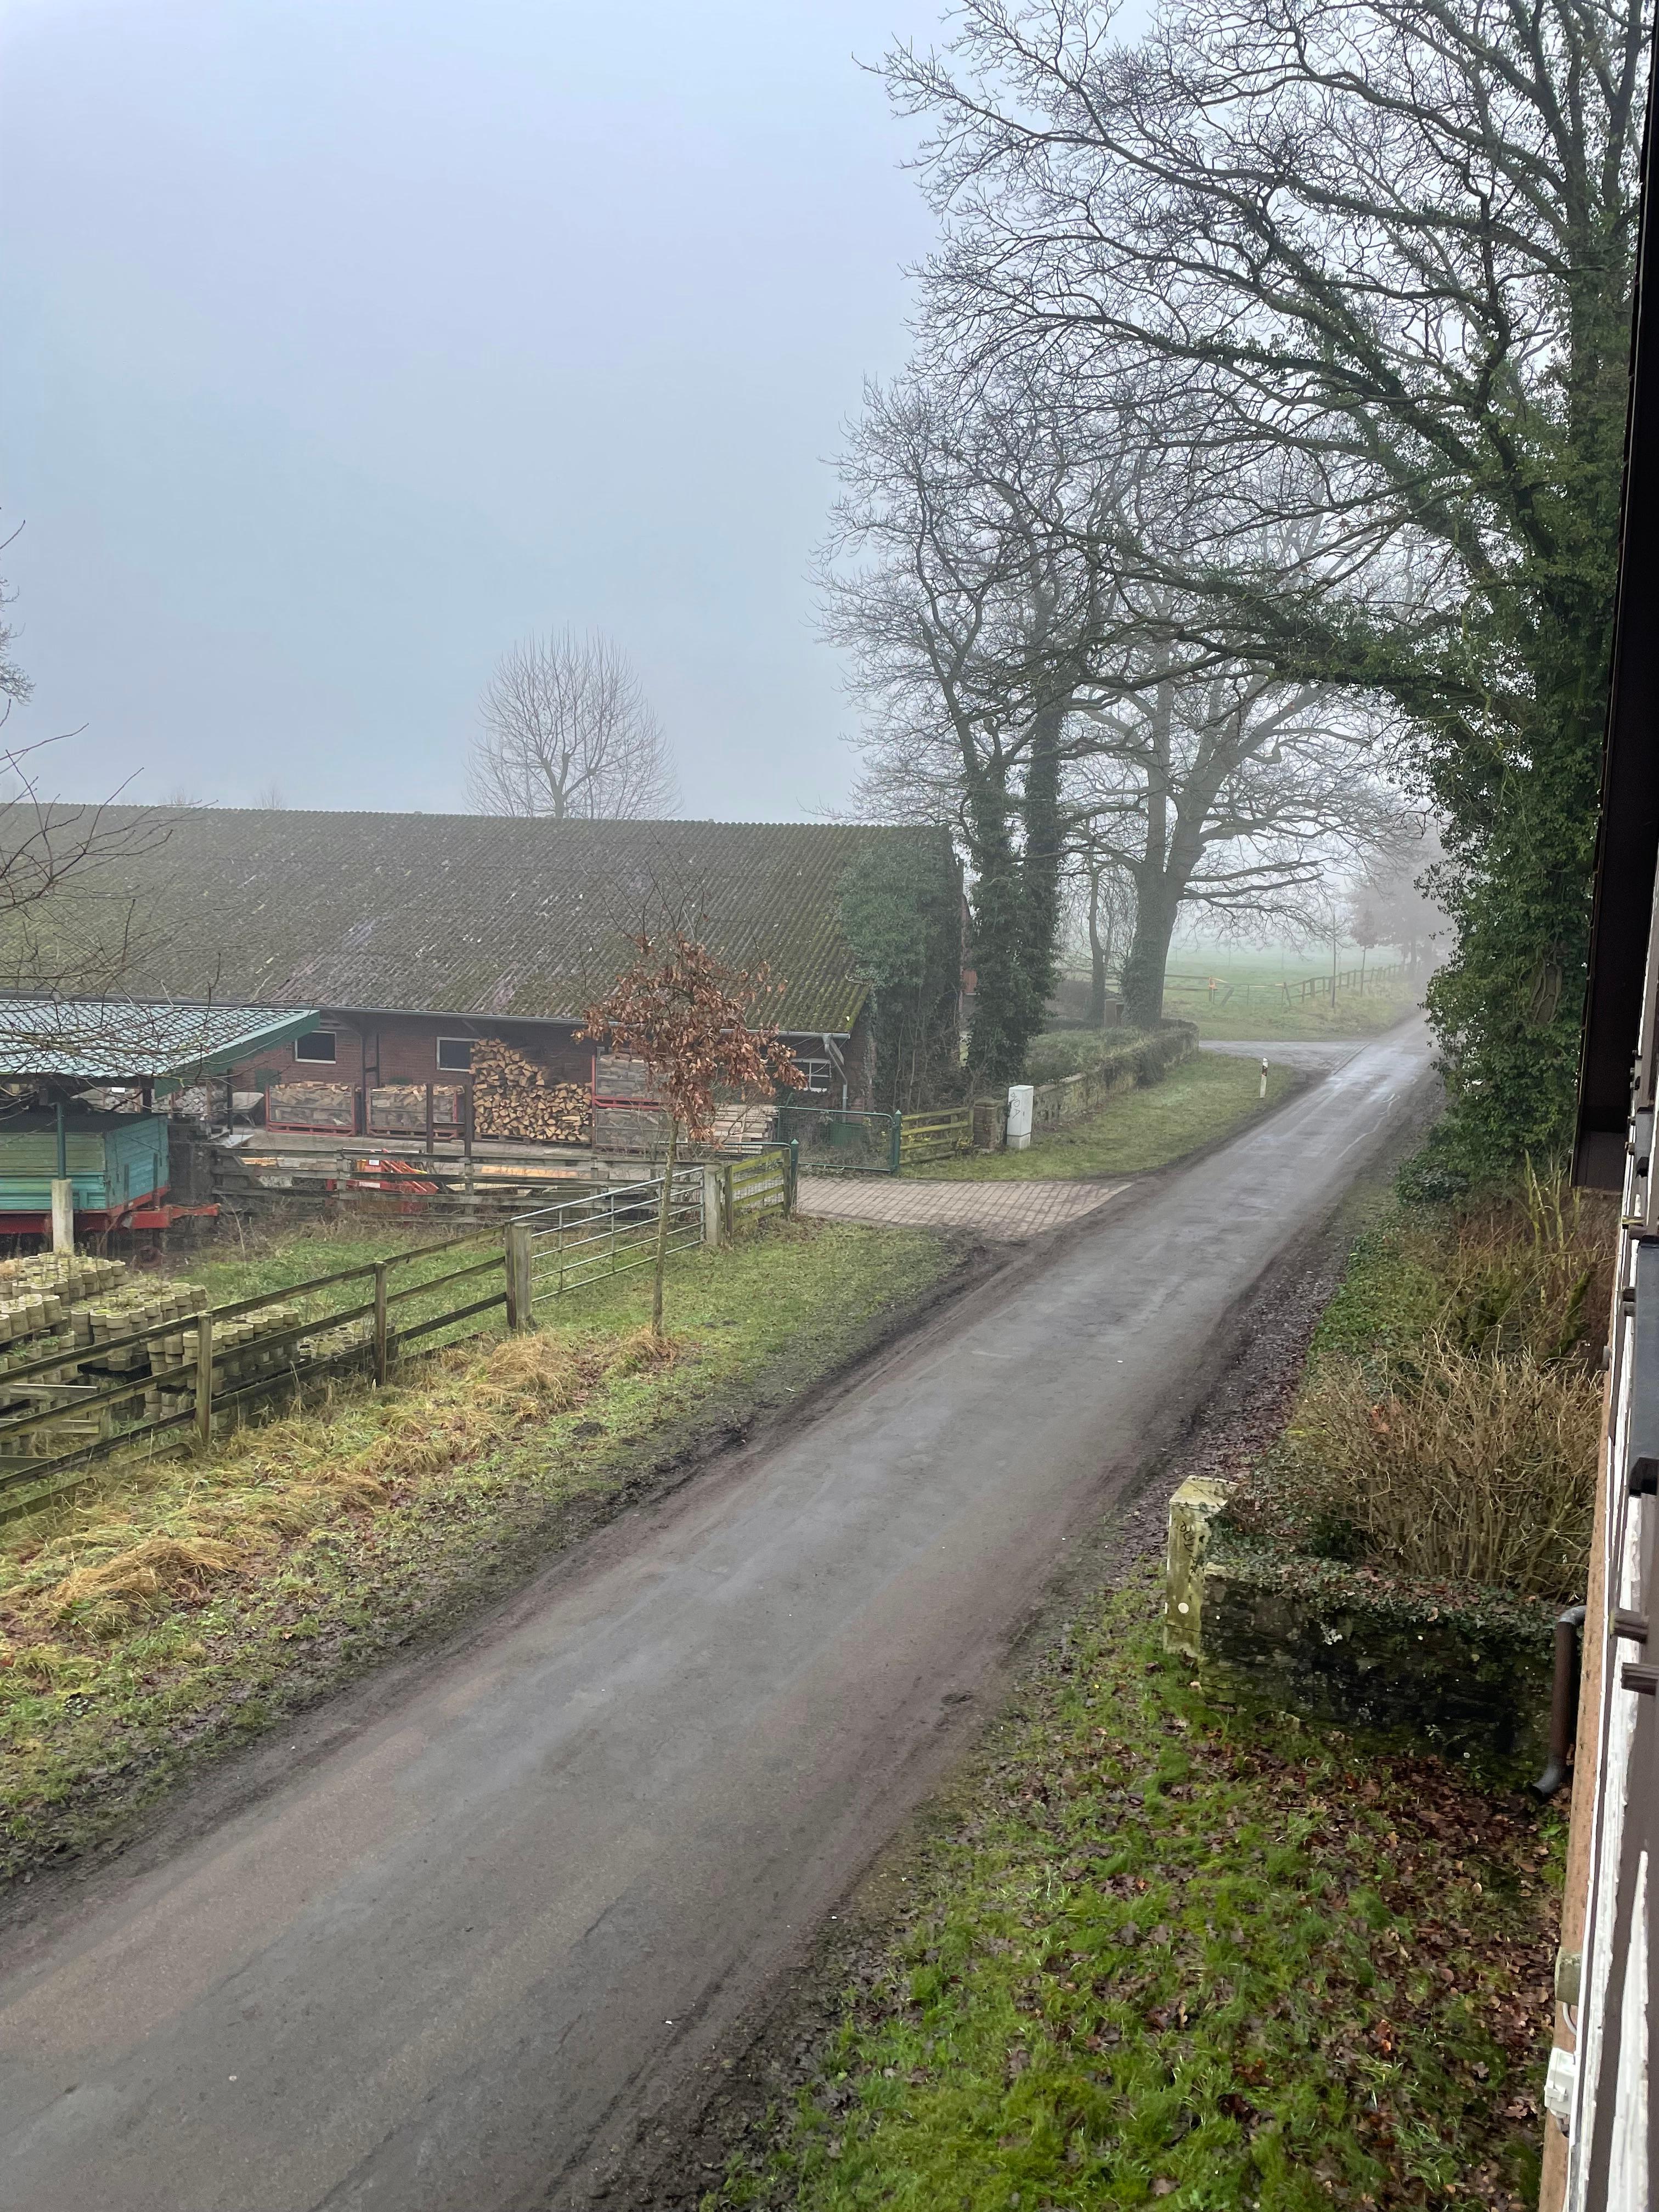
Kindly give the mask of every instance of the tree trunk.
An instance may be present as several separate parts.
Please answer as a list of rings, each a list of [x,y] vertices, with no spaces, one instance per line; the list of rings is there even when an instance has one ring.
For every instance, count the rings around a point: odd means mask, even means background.
[[[1124,1025],[1137,1030],[1155,1030],[1161,1023],[1169,950],[1181,902],[1161,874],[1155,884],[1142,883],[1138,894],[1134,930],[1122,969],[1121,982]]]
[[[1018,1080],[1023,1069],[1026,1046],[1035,1029],[1030,1010],[1020,872],[1010,830],[1006,793],[993,778],[983,777],[970,793],[967,824],[975,879],[973,899],[973,953],[976,980],[975,1012],[970,1042],[970,1060],[977,1077],[994,1085]]]
[[[1024,801],[1024,843],[1021,874],[1026,993],[1032,1021],[1040,1028],[1054,987],[1060,924],[1060,880],[1063,841],[1059,807],[1060,742],[1065,709],[1054,705],[1042,710],[1036,718],[1025,780]]]
[[[653,1277],[651,1328],[653,1337],[660,1340],[664,1334],[663,1322],[664,1287],[668,1234],[677,1150],[678,1117],[670,1113],[668,1142],[658,1218]]]
[[[1161,1021],[1169,948],[1180,902],[1170,883],[1170,770],[1175,686],[1166,679],[1158,685],[1154,699],[1146,791],[1146,821],[1142,866],[1136,871],[1136,921],[1121,978],[1124,1023],[1134,1030],[1155,1030]]]
[[[1090,874],[1090,891],[1088,924],[1091,963],[1090,1022],[1097,1030],[1105,1028],[1109,947],[1102,942],[1099,927],[1100,870],[1091,867]]]

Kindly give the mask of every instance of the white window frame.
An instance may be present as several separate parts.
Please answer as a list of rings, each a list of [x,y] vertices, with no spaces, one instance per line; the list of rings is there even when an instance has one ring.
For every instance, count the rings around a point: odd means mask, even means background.
[[[477,1040],[469,1037],[440,1036],[435,1039],[434,1048],[435,1065],[440,1071],[446,1073],[470,1074],[471,1071],[471,1054]],[[464,1066],[457,1067],[446,1063],[441,1056],[445,1045],[459,1045],[465,1048],[467,1057]]]
[[[299,1066],[337,1066],[338,1062],[337,1045],[339,1033],[334,1030],[319,1030],[306,1033],[305,1037],[295,1037],[293,1045],[293,1058]],[[325,1059],[319,1054],[304,1054],[300,1050],[301,1044],[312,1039],[327,1037],[332,1048]]]

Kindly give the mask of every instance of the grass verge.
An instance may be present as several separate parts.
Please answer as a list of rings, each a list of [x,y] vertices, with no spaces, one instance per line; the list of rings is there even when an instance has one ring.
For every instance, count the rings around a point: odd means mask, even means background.
[[[1533,2203],[1561,1820],[1431,1757],[1363,1747],[1335,1733],[1210,1706],[1159,1647],[1151,1575],[1107,1599],[1033,1674],[1022,1703],[906,1868],[899,1927],[866,1962],[811,2081],[758,2151],[736,2160],[705,2208],[1001,2212],[1166,2203],[1176,2212],[1475,2203],[1508,2212]]]
[[[1029,1152],[973,1154],[916,1169],[911,1180],[953,1181],[1062,1180],[1143,1172],[1170,1164],[1206,1144],[1225,1138],[1284,1097],[1295,1079],[1287,1068],[1270,1068],[1267,1101],[1260,1098],[1260,1069],[1254,1060],[1201,1053],[1174,1067],[1158,1084],[1125,1091],[1109,1100],[1097,1115],[1048,1135],[1034,1138]]]
[[[1599,1353],[1610,1294],[1614,1212],[1612,1201],[1528,1176],[1513,1193],[1461,1210],[1395,1207],[1358,1241],[1347,1273],[1316,1330],[1309,1370],[1284,1441],[1241,1486],[1229,1512],[1236,1524],[1277,1546],[1421,1580],[1446,1580],[1559,1604],[1582,1595],[1588,1567],[1603,1385]]]
[[[669,1278],[667,1352],[646,1333],[649,1284],[636,1275],[574,1296],[532,1338],[477,1340],[434,1356],[380,1394],[361,1389],[240,1433],[207,1455],[109,1463],[95,1490],[39,1519],[0,1527],[0,1871],[12,1874],[87,1847],[209,1750],[251,1736],[399,1644],[444,1624],[552,1550],[566,1533],[636,1480],[803,1391],[864,1348],[959,1264],[950,1244],[921,1232],[797,1223],[774,1226],[726,1254],[691,1255]],[[322,1239],[217,1265],[315,1273],[325,1264]]]
[[[1211,1005],[1205,996],[1170,996],[1166,1004],[1167,1013],[1196,1022],[1201,1039],[1224,1041],[1335,1042],[1377,1035],[1400,1021],[1416,1002],[1413,994],[1370,994],[1341,997],[1334,1010],[1324,999],[1289,1005],[1258,998],[1247,1004]]]

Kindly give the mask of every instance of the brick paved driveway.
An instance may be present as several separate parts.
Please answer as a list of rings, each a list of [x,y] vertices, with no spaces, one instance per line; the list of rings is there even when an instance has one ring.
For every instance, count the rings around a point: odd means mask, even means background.
[[[1126,1185],[1090,1181],[988,1182],[899,1181],[881,1177],[819,1177],[802,1176],[799,1185],[798,1212],[816,1217],[900,1225],[969,1227],[1001,1240],[1025,1239],[1065,1225],[1100,1209]]]

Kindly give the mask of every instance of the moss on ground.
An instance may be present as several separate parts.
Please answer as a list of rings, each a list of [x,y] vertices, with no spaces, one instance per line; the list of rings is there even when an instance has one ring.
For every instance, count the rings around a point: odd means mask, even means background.
[[[867,1959],[811,2082],[758,2151],[738,2157],[704,2206],[830,2212],[914,2206],[917,2212],[1056,2212],[1163,2202],[1177,2212],[1261,2206],[1284,2212],[1468,2202],[1508,2212],[1534,2203],[1561,1822],[1434,1758],[1366,1750],[1337,1734],[1211,1706],[1158,1645],[1157,1589],[1150,1575],[1103,1602],[1034,1674],[1022,1705],[903,1871],[901,1926]]]
[[[696,1254],[675,1265],[668,1283],[669,1354],[659,1356],[646,1333],[649,1281],[637,1274],[571,1296],[534,1336],[503,1340],[498,1331],[409,1366],[385,1392],[341,1387],[324,1403],[241,1431],[207,1455],[110,1462],[74,1503],[0,1528],[0,1872],[86,1847],[208,1749],[250,1736],[401,1643],[443,1624],[538,1560],[632,1481],[794,1396],[855,1354],[958,1264],[950,1245],[921,1232],[799,1223],[775,1225],[721,1255]],[[192,1272],[228,1297],[244,1286],[235,1269],[253,1266],[282,1281],[322,1271],[330,1248],[314,1236]]]
[[[916,1169],[908,1180],[993,1181],[1079,1179],[1142,1172],[1172,1164],[1200,1147],[1231,1135],[1284,1097],[1295,1079],[1289,1069],[1270,1068],[1267,1101],[1260,1098],[1260,1069],[1255,1060],[1203,1053],[1176,1066],[1157,1085],[1128,1090],[1109,1100],[1097,1115],[1048,1135],[1035,1137],[1028,1152],[973,1154]]]

